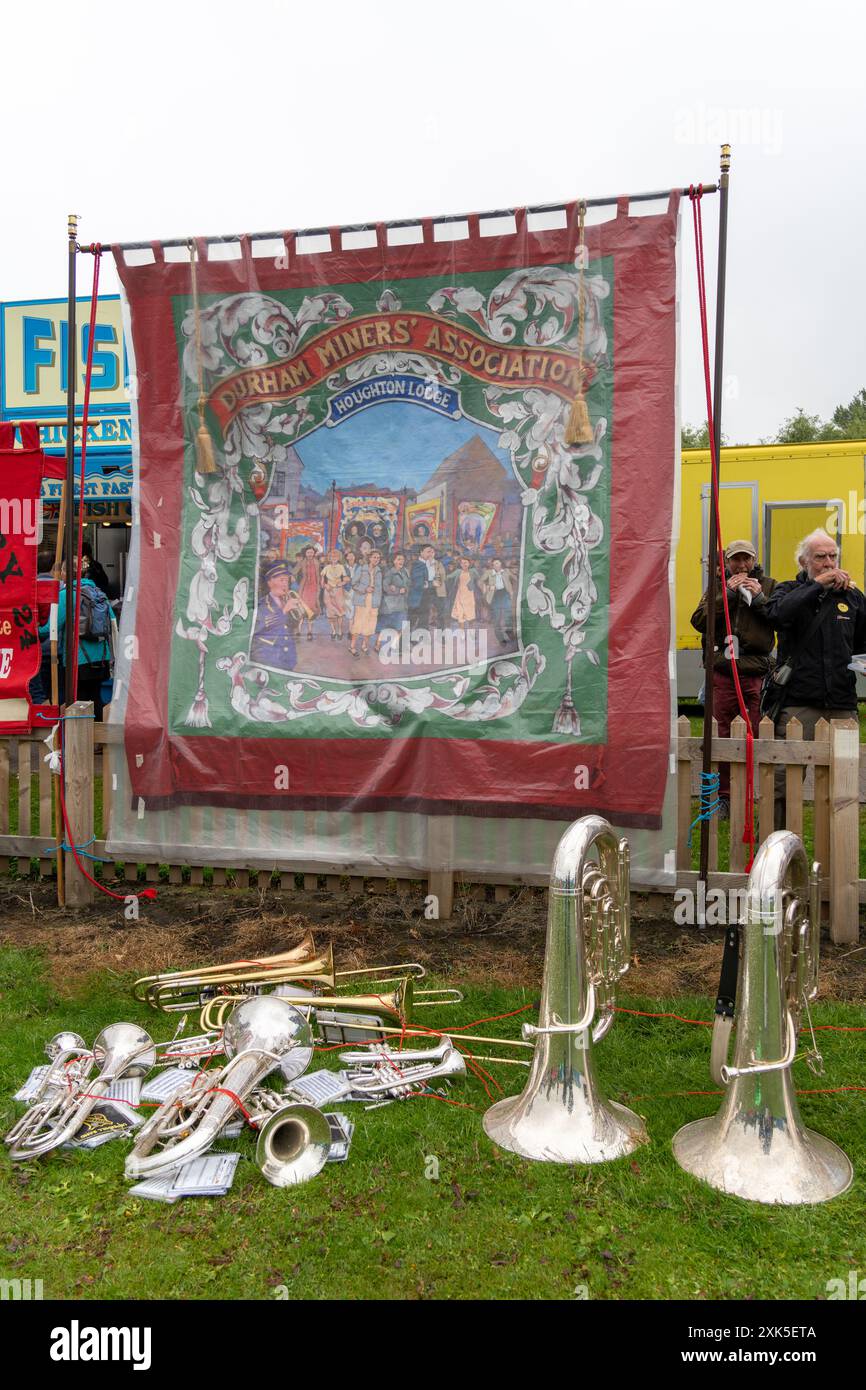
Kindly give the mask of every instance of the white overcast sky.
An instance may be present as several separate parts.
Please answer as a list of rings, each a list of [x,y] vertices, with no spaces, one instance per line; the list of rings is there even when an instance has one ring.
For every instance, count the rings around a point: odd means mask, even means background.
[[[567,0],[303,0],[170,0],[63,3],[44,0],[28,8],[4,6],[0,114],[3,167],[1,300],[63,295],[66,288],[66,213],[79,212],[82,242],[316,226],[546,202],[574,197],[632,193],[716,179],[720,139],[733,144],[723,429],[733,443],[769,437],[798,404],[823,416],[866,384],[864,6],[855,3],[751,0],[714,5],[676,0],[612,0],[591,6]],[[705,418],[691,227],[683,218],[682,413],[692,423]],[[718,199],[709,199],[704,213],[713,296]],[[91,262],[82,258],[80,293],[90,290]],[[117,290],[113,268],[106,262],[102,287]]]

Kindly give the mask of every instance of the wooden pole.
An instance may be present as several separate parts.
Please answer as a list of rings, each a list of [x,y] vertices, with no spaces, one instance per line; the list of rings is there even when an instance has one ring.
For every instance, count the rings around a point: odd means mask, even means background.
[[[716,461],[720,472],[721,425],[721,404],[722,400],[728,197],[730,145],[722,145],[721,151],[719,246],[718,253],[713,404],[713,435]],[[711,769],[711,750],[713,715],[713,686],[715,643],[716,588],[715,582],[718,546],[718,533],[716,519],[719,479],[716,469],[711,469],[711,486],[707,576],[707,614],[705,671],[703,773],[708,774]],[[710,842],[710,828],[707,819],[700,822],[701,829],[699,878],[707,882]]]
[[[52,796],[57,850],[56,859],[56,877],[58,906],[65,907],[65,875],[63,843],[64,839],[60,798],[59,776],[52,774]],[[65,528],[65,482],[61,482],[61,486],[53,572],[56,582],[60,580]],[[51,701],[53,706],[59,707],[60,703],[59,693],[58,640],[53,635],[50,640],[51,672]],[[60,730],[55,733],[53,745],[56,751],[60,737]]]
[[[454,817],[433,815],[427,817],[428,867],[428,896],[434,898],[435,902],[431,904],[431,920],[446,920],[451,917],[453,910],[454,882]]]
[[[830,881],[830,934],[834,943],[857,943],[859,934],[859,730],[856,721],[833,721],[830,730],[830,815],[829,819],[830,847],[829,877]]]
[[[64,749],[65,796],[71,843],[80,846],[88,846],[94,834],[94,703],[81,701],[67,707],[67,721],[65,726]],[[89,904],[93,898],[93,886],[80,872],[73,856],[69,853],[65,857],[67,906],[77,907]]]

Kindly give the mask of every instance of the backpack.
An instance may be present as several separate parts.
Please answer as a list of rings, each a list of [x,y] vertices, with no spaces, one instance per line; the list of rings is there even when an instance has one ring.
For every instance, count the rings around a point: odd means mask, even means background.
[[[111,619],[109,603],[105,594],[95,586],[82,584],[81,589],[80,620],[80,638],[95,642],[109,641],[111,632]]]

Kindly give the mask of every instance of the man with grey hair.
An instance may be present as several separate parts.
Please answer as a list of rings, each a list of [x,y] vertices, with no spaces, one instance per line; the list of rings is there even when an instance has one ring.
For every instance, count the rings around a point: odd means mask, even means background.
[[[767,615],[778,634],[779,658],[777,672],[790,671],[783,689],[783,702],[775,721],[776,736],[784,738],[789,719],[797,718],[803,726],[803,738],[813,739],[818,720],[857,719],[856,675],[849,667],[853,654],[866,650],[866,598],[853,584],[847,571],[840,569],[837,542],[820,528],[806,536],[796,551],[800,571],[796,579],[779,584],[767,602]],[[775,794],[775,828],[783,828],[784,767],[777,768]]]

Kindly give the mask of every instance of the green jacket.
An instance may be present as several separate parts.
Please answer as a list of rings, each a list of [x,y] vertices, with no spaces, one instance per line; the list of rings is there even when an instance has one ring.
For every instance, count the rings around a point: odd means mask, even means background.
[[[775,632],[767,614],[767,600],[776,585],[776,581],[764,575],[760,566],[755,564],[748,577],[760,580],[761,593],[753,597],[751,606],[745,602],[738,591],[728,591],[728,602],[739,672],[743,675],[764,675],[770,667],[770,656],[775,643]],[[717,579],[716,594],[715,625],[716,629],[714,669],[731,675],[731,658],[726,652],[726,632],[724,608],[720,587]],[[703,635],[704,666],[706,664],[707,592],[705,592],[691,618],[691,625]],[[731,576],[726,570],[725,581]]]

